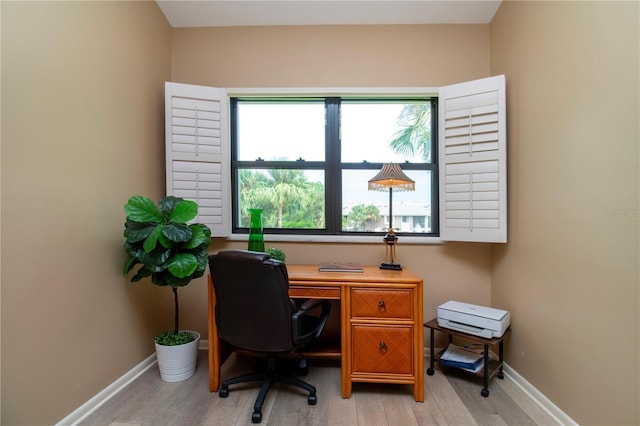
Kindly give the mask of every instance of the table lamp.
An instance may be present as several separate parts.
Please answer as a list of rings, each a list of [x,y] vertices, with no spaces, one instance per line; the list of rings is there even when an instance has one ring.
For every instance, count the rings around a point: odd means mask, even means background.
[[[395,248],[398,239],[394,232],[392,223],[393,219],[392,212],[392,198],[393,190],[400,191],[411,191],[415,190],[415,182],[407,176],[404,173],[398,164],[392,163],[386,163],[382,168],[377,175],[368,181],[368,190],[386,191],[388,188],[389,194],[389,226],[383,240],[386,249],[385,256],[385,261],[380,265],[380,269],[398,270],[402,270],[402,266],[396,262]]]

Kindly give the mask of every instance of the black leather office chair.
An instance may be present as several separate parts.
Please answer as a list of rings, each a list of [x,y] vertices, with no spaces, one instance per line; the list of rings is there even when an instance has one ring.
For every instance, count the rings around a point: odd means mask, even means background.
[[[279,261],[271,259],[268,254],[241,250],[225,250],[209,257],[210,272],[216,296],[215,317],[220,339],[237,348],[267,354],[267,367],[265,372],[256,372],[224,380],[219,391],[219,397],[228,397],[229,385],[254,381],[263,381],[259,394],[255,403],[252,418],[252,423],[260,423],[262,418],[261,409],[270,386],[277,381],[300,387],[309,392],[308,404],[313,405],[317,404],[316,388],[292,375],[282,374],[276,371],[276,355],[284,353],[299,352],[309,342],[320,335],[327,321],[330,309],[330,301],[315,299],[308,300],[299,308],[288,296],[288,276],[285,264]],[[300,372],[306,374],[306,361],[301,357]],[[310,315],[311,310],[320,312],[318,316]]]

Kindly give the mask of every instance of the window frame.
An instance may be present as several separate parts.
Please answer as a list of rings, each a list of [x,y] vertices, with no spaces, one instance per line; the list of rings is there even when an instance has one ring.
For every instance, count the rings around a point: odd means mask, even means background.
[[[227,97],[229,104],[229,146],[231,201],[230,211],[231,219],[231,237],[245,238],[248,233],[248,228],[239,226],[237,211],[238,206],[237,177],[239,168],[258,168],[268,169],[279,167],[298,169],[301,164],[294,161],[280,162],[267,161],[258,167],[255,161],[238,161],[238,143],[235,139],[237,127],[236,115],[238,99],[315,99],[328,100],[329,109],[339,99],[350,102],[356,101],[369,102],[392,100],[396,101],[430,100],[432,111],[431,118],[432,124],[431,163],[402,163],[403,170],[423,170],[431,173],[431,220],[433,231],[429,233],[397,233],[407,242],[439,242],[439,176],[438,165],[439,161],[438,148],[439,143],[438,126],[438,89],[430,88],[383,88],[379,89],[291,89],[282,90],[262,89],[227,89]],[[342,175],[343,171],[370,169],[373,175],[382,167],[383,163],[343,163],[337,160],[336,154],[339,158],[339,147],[331,146],[338,137],[333,132],[340,127],[326,123],[325,142],[326,157],[324,161],[307,161],[304,168],[325,170],[325,229],[311,229],[269,228],[264,230],[271,240],[293,241],[302,238],[308,242],[310,237],[315,241],[340,241],[356,239],[363,242],[379,241],[381,232],[341,231]],[[336,114],[326,110],[327,121],[335,119]]]
[[[410,236],[403,237],[403,243],[424,244],[442,244],[448,241],[507,243],[507,177],[506,78],[504,74],[434,88],[362,89],[232,89],[171,82],[165,82],[165,164],[166,194],[182,197],[199,203],[201,207],[196,220],[211,227],[213,237],[225,238],[230,241],[246,241],[248,235],[231,233],[230,166],[228,119],[229,96],[265,94],[279,96],[295,96],[334,93],[338,96],[346,93],[372,97],[405,95],[434,96],[438,98],[439,133],[438,137],[439,203],[438,218],[440,237]],[[270,241],[299,242],[371,243],[380,241],[378,236],[267,234]]]

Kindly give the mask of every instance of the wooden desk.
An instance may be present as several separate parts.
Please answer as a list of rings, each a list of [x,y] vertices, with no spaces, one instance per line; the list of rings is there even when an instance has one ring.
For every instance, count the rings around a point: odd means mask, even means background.
[[[335,354],[341,358],[342,398],[350,398],[353,382],[397,383],[413,385],[415,401],[424,402],[424,385],[423,282],[421,278],[406,270],[401,271],[381,270],[376,266],[366,266],[363,273],[319,272],[318,265],[287,265],[291,298],[320,298],[340,300],[340,348],[336,348]],[[209,277],[208,293],[209,349],[209,375],[211,392],[217,391],[220,384],[220,367],[229,354],[219,340],[214,314],[215,294]]]

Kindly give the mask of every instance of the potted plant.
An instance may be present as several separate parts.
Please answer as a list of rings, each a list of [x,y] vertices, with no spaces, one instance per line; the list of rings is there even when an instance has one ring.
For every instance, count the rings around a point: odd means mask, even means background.
[[[125,240],[124,247],[129,256],[124,265],[124,276],[128,275],[137,264],[141,265],[131,278],[131,282],[136,282],[150,276],[152,284],[160,286],[171,286],[174,297],[174,330],[166,332],[155,338],[156,353],[161,376],[166,381],[179,381],[192,376],[195,371],[199,333],[192,331],[182,331],[179,327],[179,317],[178,288],[185,286],[193,279],[204,275],[208,262],[208,250],[212,231],[205,225],[197,223],[187,224],[197,216],[198,206],[195,202],[172,196],[165,197],[159,201],[158,206],[149,198],[141,196],[132,196],[124,207],[126,218],[124,233]],[[172,358],[175,356],[187,359],[180,363]]]
[[[266,250],[266,253],[273,259],[278,260],[284,263],[286,259],[286,255],[284,251],[278,248],[272,247],[271,247]]]

